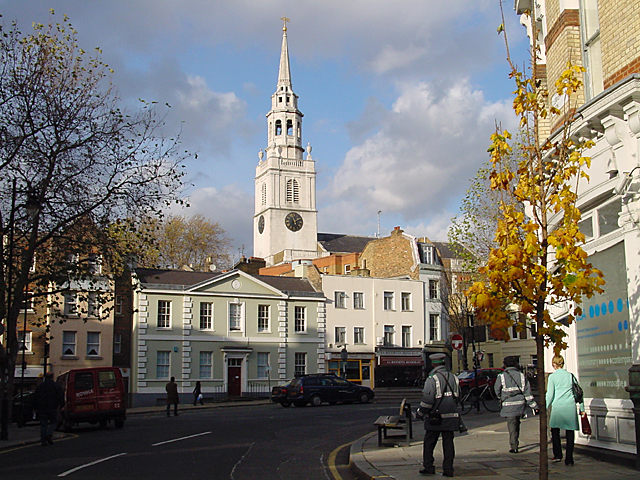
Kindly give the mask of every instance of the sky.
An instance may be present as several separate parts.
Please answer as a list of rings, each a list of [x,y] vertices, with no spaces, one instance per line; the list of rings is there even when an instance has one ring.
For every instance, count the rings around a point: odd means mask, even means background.
[[[24,33],[33,22],[50,23],[52,8],[57,22],[66,14],[78,32],[79,46],[88,52],[99,46],[104,61],[114,70],[113,79],[124,105],[133,105],[140,99],[171,105],[165,128],[168,137],[180,131],[184,148],[195,154],[186,163],[189,209],[174,208],[172,214],[201,214],[220,224],[231,240],[233,257],[253,255],[254,180],[259,150],[267,145],[266,116],[276,89],[284,15],[290,19],[287,32],[293,90],[299,97],[298,107],[304,113],[302,145],[311,144],[317,172],[318,232],[376,235],[380,210],[380,235],[385,236],[397,225],[410,234],[446,242],[449,222],[457,213],[470,180],[488,159],[489,138],[497,124],[514,132],[517,123],[511,109],[513,84],[509,79],[504,40],[496,31],[502,20],[498,0],[179,0],[0,0],[0,13],[5,24],[15,19]],[[511,57],[522,66],[528,56],[528,41],[510,0],[503,1]]]

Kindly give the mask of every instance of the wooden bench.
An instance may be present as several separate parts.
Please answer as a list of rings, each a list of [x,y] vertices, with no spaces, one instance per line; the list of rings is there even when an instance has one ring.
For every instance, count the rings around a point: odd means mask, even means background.
[[[381,416],[373,423],[378,429],[378,446],[383,447],[383,439],[386,439],[390,437],[404,437],[406,442],[406,446],[410,446],[410,441],[413,437],[411,406],[404,398],[401,403],[399,413],[398,415],[386,416]],[[388,430],[402,430],[404,433],[400,435],[388,435]]]

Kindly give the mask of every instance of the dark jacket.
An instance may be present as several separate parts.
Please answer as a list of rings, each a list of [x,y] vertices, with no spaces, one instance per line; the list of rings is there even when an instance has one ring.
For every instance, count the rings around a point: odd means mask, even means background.
[[[452,431],[460,431],[460,425],[459,413],[457,407],[457,400],[459,397],[459,385],[458,378],[443,366],[438,366],[432,370],[429,376],[425,382],[422,398],[420,405],[420,411],[425,414],[425,430]],[[439,425],[431,425],[428,420],[427,413],[439,413],[442,417],[442,423]]]
[[[177,384],[174,382],[169,382],[166,386],[167,397],[166,402],[167,405],[178,404],[179,402],[179,398]]]
[[[61,386],[52,379],[45,379],[46,380],[36,388],[34,398],[34,408],[39,411],[56,410],[58,406],[64,406],[64,392]]]
[[[504,372],[497,377],[494,389],[501,402],[501,417],[518,417],[524,415],[527,403],[531,409],[537,409],[537,405],[531,392],[530,386],[524,374],[514,367],[507,367]]]

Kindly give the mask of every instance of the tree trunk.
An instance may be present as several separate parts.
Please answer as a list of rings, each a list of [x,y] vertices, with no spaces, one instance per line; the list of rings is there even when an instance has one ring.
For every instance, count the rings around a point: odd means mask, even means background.
[[[544,343],[544,338],[536,332],[536,345],[537,361],[536,370],[537,376],[538,396],[539,410],[540,414],[539,419],[539,439],[540,443],[539,462],[539,480],[548,480],[548,431],[547,427],[548,423],[548,414],[546,406],[546,387],[544,363],[545,350]],[[537,332],[539,332],[543,326],[543,319],[541,314],[537,314]]]

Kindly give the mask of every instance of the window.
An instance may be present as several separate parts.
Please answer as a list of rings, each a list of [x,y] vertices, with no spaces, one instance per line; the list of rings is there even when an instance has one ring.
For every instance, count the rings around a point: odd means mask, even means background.
[[[394,293],[392,292],[384,292],[384,310],[394,310]]]
[[[290,119],[288,119],[286,123],[287,127],[287,134],[288,136],[292,136],[293,134],[293,121]],[[289,99],[289,98],[287,95],[287,104]]]
[[[412,346],[411,343],[411,326],[402,326],[402,347],[405,348],[409,348]]]
[[[275,125],[275,135],[278,136],[282,134],[282,121],[280,120],[276,120]],[[279,97],[279,101],[281,102],[282,97]]]
[[[19,347],[19,352],[22,353],[23,351],[29,353],[32,351],[32,332],[18,331],[17,336]]]
[[[258,352],[257,357],[257,378],[263,379],[268,378],[269,368],[269,353],[265,352]]]
[[[619,229],[618,222],[619,214],[622,208],[621,200],[617,200],[599,207],[597,212],[599,232],[599,236],[605,235]]]
[[[349,264],[345,265],[344,266],[344,273],[345,275],[349,275],[351,271],[351,265]]]
[[[200,302],[200,330],[213,330],[213,304],[210,302]]]
[[[90,390],[94,388],[93,374],[92,372],[78,372],[74,377],[74,389],[78,392],[83,391]]]
[[[114,336],[113,353],[116,354],[121,354],[122,352],[122,334],[120,333],[115,333]]]
[[[266,205],[267,199],[267,188],[265,183],[262,183],[261,188],[261,201],[262,205]]]
[[[229,331],[241,331],[242,309],[242,304],[229,304]]]
[[[395,334],[394,326],[390,325],[385,325],[384,328],[384,346],[393,346],[394,344],[394,332]]]
[[[22,312],[26,309],[29,311],[33,311],[34,307],[34,303],[33,294],[32,292],[26,292],[26,293],[23,297],[22,302],[20,308]]]
[[[77,315],[77,298],[75,293],[64,293],[64,315]]]
[[[354,327],[354,344],[363,344],[365,343],[364,334],[364,327]]]
[[[306,374],[306,352],[295,352],[294,361],[294,376],[298,376]]]
[[[364,309],[364,293],[360,292],[354,292],[353,295],[353,308],[356,309]]]
[[[346,293],[341,291],[336,291],[334,295],[335,299],[335,308],[346,308]]]
[[[439,288],[439,284],[438,280],[431,280],[430,278],[429,283],[429,299],[438,299],[439,297],[438,292]]]
[[[157,351],[156,374],[157,379],[168,379],[170,376],[170,351]]]
[[[299,185],[296,179],[289,179],[286,183],[286,203],[299,203]]]
[[[302,333],[306,332],[306,307],[300,306],[295,306],[295,310],[294,333]]]
[[[87,356],[96,357],[100,355],[100,332],[87,332]]]
[[[117,386],[116,373],[112,370],[107,371],[98,371],[98,385],[100,389],[109,388],[116,388]]]
[[[167,329],[171,327],[171,301],[159,300],[158,303],[158,307],[157,328],[165,328]]]
[[[336,346],[339,344],[345,344],[346,342],[346,327],[337,326],[336,328],[335,326],[335,340]]]
[[[429,332],[431,341],[435,341],[439,340],[439,314],[429,314]]]
[[[580,10],[581,14],[581,28],[583,48],[587,70],[586,74],[587,100],[591,99],[603,91],[603,78],[600,34],[598,4],[597,0],[581,0]]]
[[[434,264],[434,247],[429,245],[421,244],[422,255],[422,259],[423,263],[428,264]]]
[[[402,307],[402,311],[411,311],[411,293],[409,292],[402,292],[401,295]]]
[[[100,313],[100,308],[98,294],[97,292],[89,292],[87,299],[87,315],[90,317],[99,317]]]
[[[120,295],[116,295],[115,298],[115,314],[118,315],[122,315],[123,311],[123,297]]]
[[[270,332],[270,305],[258,305],[258,332]]]
[[[213,356],[213,352],[209,351],[201,351],[199,357],[199,378],[204,379],[208,379],[212,378]]]
[[[76,356],[76,331],[63,331],[63,340],[62,338],[63,344],[63,356]]]
[[[487,356],[488,360],[488,364],[489,368],[494,368],[494,354],[492,353],[488,353]]]
[[[95,253],[91,253],[88,257],[87,264],[89,273],[92,274],[97,275],[101,274],[102,260],[101,255]]]

